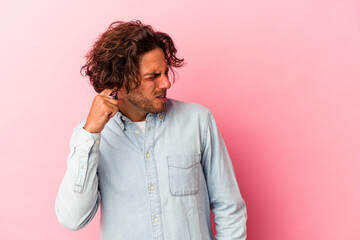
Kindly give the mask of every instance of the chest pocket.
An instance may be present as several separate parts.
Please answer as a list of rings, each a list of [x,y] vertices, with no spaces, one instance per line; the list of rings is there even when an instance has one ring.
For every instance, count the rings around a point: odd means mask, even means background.
[[[200,153],[196,153],[192,154],[173,156],[167,156],[169,179],[169,186],[170,194],[174,196],[179,196],[196,194],[199,190],[199,177],[201,169],[200,161],[201,159]]]

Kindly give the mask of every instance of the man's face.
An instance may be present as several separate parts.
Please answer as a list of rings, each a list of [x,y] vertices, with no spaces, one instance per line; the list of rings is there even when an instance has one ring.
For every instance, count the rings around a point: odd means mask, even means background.
[[[171,86],[168,76],[168,68],[163,51],[159,48],[149,51],[139,58],[139,67],[141,82],[138,87],[126,93],[124,89],[120,90],[120,97],[124,99],[124,103],[120,108],[121,112],[129,117],[132,121],[140,121],[145,120],[147,113],[158,113],[163,112],[166,108],[166,92]]]

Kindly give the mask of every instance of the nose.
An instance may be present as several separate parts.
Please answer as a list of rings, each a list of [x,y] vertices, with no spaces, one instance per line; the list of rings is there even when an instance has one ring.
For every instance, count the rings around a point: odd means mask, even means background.
[[[161,89],[169,89],[171,86],[171,81],[170,83],[169,78],[167,74],[161,74],[161,75],[158,79],[158,88]]]

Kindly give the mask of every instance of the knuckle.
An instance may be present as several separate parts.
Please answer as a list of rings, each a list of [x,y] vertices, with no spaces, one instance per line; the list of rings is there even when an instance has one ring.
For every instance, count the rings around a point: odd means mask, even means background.
[[[95,102],[99,103],[103,103],[104,101],[102,96],[98,95],[96,96],[95,97]]]

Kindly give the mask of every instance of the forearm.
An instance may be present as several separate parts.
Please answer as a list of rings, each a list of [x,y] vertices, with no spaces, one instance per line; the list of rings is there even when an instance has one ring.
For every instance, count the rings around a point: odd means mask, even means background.
[[[246,231],[246,226],[247,216],[245,203],[242,198],[240,194],[238,189],[232,189],[233,192],[227,195],[224,192],[224,195],[218,198],[213,197],[212,202],[212,210],[214,214],[214,220],[216,224],[216,233],[215,240],[245,240],[247,236]]]
[[[60,186],[56,201],[56,213],[60,223],[67,228],[74,230],[84,227],[94,216],[99,205],[100,197],[98,190],[98,182],[97,169],[99,154],[99,144],[100,134],[91,134],[87,132],[79,125],[74,131],[70,145],[70,152],[68,160],[68,165],[66,173]]]
[[[208,185],[210,200],[212,206],[212,210],[214,214],[214,219],[216,226],[216,233],[215,240],[246,240],[246,225],[247,217],[246,206],[239,189],[231,162],[226,153],[223,158],[219,158],[224,162],[216,165],[219,169],[213,173],[213,177],[208,177]]]
[[[214,220],[216,224],[216,240],[246,240],[246,226],[247,216],[245,203],[242,199],[230,158],[224,142],[220,133],[218,130],[213,116],[209,113],[208,124],[205,130],[204,147],[202,162],[202,166],[206,177],[210,201],[212,206],[212,210],[214,214]]]

